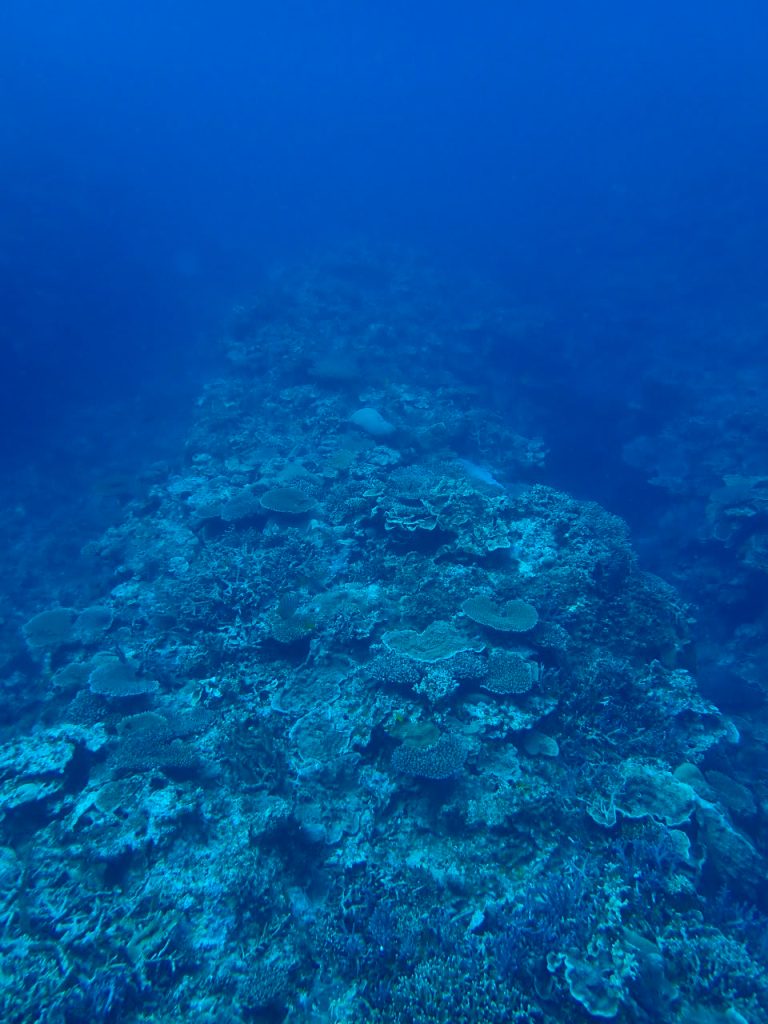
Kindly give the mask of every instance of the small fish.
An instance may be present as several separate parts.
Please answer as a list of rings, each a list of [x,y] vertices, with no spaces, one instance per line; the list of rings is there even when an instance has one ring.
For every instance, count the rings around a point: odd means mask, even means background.
[[[470,460],[461,458],[458,461],[468,475],[472,478],[502,490],[505,490],[504,486],[494,477],[489,469],[475,463]]]

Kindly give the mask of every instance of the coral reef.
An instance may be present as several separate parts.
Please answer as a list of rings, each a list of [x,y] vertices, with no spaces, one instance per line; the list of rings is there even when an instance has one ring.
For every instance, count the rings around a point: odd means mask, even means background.
[[[156,471],[115,524],[81,542],[90,582],[73,580],[7,616],[17,632],[5,655],[3,685],[15,714],[0,731],[0,1013],[6,1022],[177,1019],[217,1022],[443,1022],[726,1021],[768,1022],[768,952],[762,879],[766,871],[765,783],[744,768],[760,746],[698,689],[689,607],[670,584],[640,569],[625,522],[542,482],[543,445],[491,417],[458,371],[474,345],[413,269],[393,274],[374,264],[353,274],[333,264],[284,272],[235,318],[226,342],[230,366],[206,385],[179,460]],[[720,524],[742,519],[743,481],[738,495],[715,497],[712,515]],[[763,485],[752,482],[745,499],[758,510]],[[434,357],[450,340],[456,368]]]

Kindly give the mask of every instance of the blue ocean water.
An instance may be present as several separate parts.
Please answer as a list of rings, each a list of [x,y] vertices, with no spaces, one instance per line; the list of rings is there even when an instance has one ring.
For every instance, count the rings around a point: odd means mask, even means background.
[[[6,0],[0,11],[0,623],[0,1016],[3,1021],[381,1024],[480,1022],[734,1024],[768,1021],[768,687],[768,324],[766,236],[768,229],[768,11],[755,1],[627,5],[567,2],[356,4],[346,1],[100,3]]]

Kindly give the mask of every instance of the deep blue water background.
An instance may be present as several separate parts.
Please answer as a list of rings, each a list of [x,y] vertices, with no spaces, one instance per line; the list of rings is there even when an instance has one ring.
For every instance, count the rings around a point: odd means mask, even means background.
[[[550,451],[547,480],[630,518],[651,565],[670,554],[653,551],[653,526],[668,500],[620,457],[623,442],[662,423],[677,407],[681,378],[762,365],[768,153],[768,13],[757,2],[618,5],[609,3],[359,4],[339,2],[105,4],[7,1],[0,12],[0,308],[0,449],[5,465],[63,496],[88,492],[94,474],[132,471],[176,451],[199,387],[221,357],[216,341],[234,303],[248,299],[269,267],[343,244],[410,247],[451,278],[485,280],[511,303],[545,309],[551,321],[544,345],[495,353],[493,401],[502,401],[506,381],[528,375]],[[638,387],[644,372],[672,358],[669,386]],[[33,485],[24,501],[50,508],[50,494]],[[111,504],[90,502],[95,525],[109,519]],[[484,367],[467,367],[468,379],[483,379]]]

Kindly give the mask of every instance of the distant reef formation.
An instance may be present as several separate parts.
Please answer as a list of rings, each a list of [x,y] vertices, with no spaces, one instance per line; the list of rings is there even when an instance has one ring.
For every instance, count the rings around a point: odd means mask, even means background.
[[[0,730],[0,1016],[7,1022],[155,1021],[434,1024],[589,1021],[740,1024],[768,1021],[768,967],[764,777],[734,768],[741,730],[697,686],[691,610],[669,583],[640,569],[625,522],[603,509],[545,485],[545,445],[480,404],[464,365],[482,353],[483,326],[441,306],[415,271],[356,273],[332,263],[279,274],[260,298],[236,312],[226,343],[230,368],[207,383],[183,450],[128,502],[122,520],[84,545],[82,557],[108,582],[100,595],[71,581],[27,615],[3,653],[6,710]],[[762,502],[762,480],[732,480],[712,496],[712,527],[730,538],[735,508]]]

